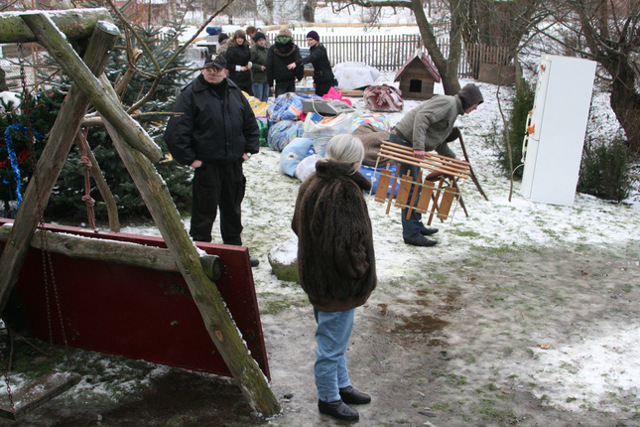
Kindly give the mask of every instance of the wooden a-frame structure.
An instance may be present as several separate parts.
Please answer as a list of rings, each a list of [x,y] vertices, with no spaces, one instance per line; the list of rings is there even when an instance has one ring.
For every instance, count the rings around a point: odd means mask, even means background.
[[[166,185],[152,165],[163,157],[161,151],[139,124],[124,111],[112,86],[103,73],[109,54],[120,34],[105,8],[0,14],[0,43],[16,43],[37,42],[42,45],[72,79],[73,83],[62,105],[34,173],[38,178],[29,182],[6,245],[0,257],[0,314],[5,310],[11,290],[16,284],[31,241],[56,181],[90,102],[102,117],[115,147],[129,172],[165,241],[169,251],[180,271],[199,310],[208,333],[232,374],[238,381],[252,409],[267,417],[278,414],[281,409],[256,361],[252,358],[229,313],[214,282],[205,273],[196,247],[184,228]],[[90,39],[82,60],[71,45],[68,39]]]

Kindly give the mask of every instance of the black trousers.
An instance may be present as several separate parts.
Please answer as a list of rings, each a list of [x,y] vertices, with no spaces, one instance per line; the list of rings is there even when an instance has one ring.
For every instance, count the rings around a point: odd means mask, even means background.
[[[314,82],[315,84],[315,94],[319,96],[322,96],[328,93],[332,86],[337,86],[337,82],[334,78],[334,80],[323,81],[319,82]]]
[[[216,219],[218,208],[220,212],[220,227],[223,244],[242,245],[241,234],[243,227],[241,221],[241,204],[245,194],[246,179],[243,173],[242,158],[237,161],[223,164],[211,163],[205,163],[199,168],[195,169],[192,190],[193,197],[192,202],[192,214],[190,234],[195,241],[211,242],[211,233],[213,224]]]
[[[277,97],[285,93],[290,92],[295,92],[296,89],[295,84],[295,80],[288,80],[286,81],[276,81],[275,84],[275,97]]]

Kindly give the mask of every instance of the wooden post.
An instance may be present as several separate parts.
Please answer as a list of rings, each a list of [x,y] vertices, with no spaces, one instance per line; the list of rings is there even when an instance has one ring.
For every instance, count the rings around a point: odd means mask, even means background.
[[[141,152],[154,162],[158,161],[163,158],[162,151],[151,139],[143,128],[125,112],[117,97],[111,94],[90,71],[68,42],[62,35],[48,15],[40,12],[20,14],[22,18],[36,35],[40,44],[45,47],[55,60],[60,64],[67,74],[73,77],[74,83],[80,87],[85,95],[102,116],[118,127],[127,143]],[[117,31],[117,26],[110,24]]]
[[[87,109],[88,101],[77,84],[73,84],[62,105],[57,118],[49,134],[48,141],[43,150],[32,178],[26,190],[8,241],[0,257],[0,314],[4,310],[10,293],[17,280],[34,232],[48,201],[51,192],[66,159]],[[112,48],[119,34],[117,27],[98,23],[85,54],[85,61],[93,72],[102,73],[108,59],[108,53]]]
[[[57,28],[64,33],[67,38],[71,40],[80,39],[88,39],[92,34],[96,26],[96,23],[100,21],[111,21],[112,19],[107,8],[94,8],[92,9],[82,9],[60,10],[48,12]],[[12,12],[10,13],[0,13],[0,43],[25,43],[38,41],[36,36],[21,18],[20,14]]]
[[[280,406],[268,385],[266,378],[251,355],[226,308],[215,284],[207,278],[199,261],[196,248],[183,226],[181,219],[166,185],[150,161],[140,153],[129,148],[112,124],[105,119],[105,125],[119,154],[138,188],[182,275],[202,316],[205,326],[215,345],[230,371],[238,381],[251,407],[265,417],[271,417],[281,412]]]

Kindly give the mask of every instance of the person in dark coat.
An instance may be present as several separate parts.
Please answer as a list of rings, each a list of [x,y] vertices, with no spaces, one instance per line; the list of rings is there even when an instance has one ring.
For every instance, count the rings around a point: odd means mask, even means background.
[[[293,42],[290,30],[286,29],[282,29],[275,38],[275,42],[269,49],[267,57],[267,82],[271,88],[275,80],[275,97],[288,92],[295,92],[295,82],[303,78],[304,69],[301,63],[301,57],[299,47]]]
[[[423,159],[427,156],[427,152],[435,150],[438,154],[455,159],[456,155],[449,146],[448,142],[455,140],[459,134],[459,129],[454,128],[455,121],[459,115],[472,113],[484,100],[479,89],[475,84],[469,83],[462,88],[456,95],[437,95],[424,102],[405,115],[393,128],[388,141],[414,148],[414,158]],[[406,244],[427,247],[436,245],[438,241],[425,237],[436,233],[438,229],[425,227],[421,221],[422,215],[413,209],[407,220],[407,208],[401,210],[401,218],[403,230],[403,239]],[[415,179],[419,176],[419,167],[400,162],[399,173],[401,177],[408,173]],[[414,199],[419,200],[419,192]],[[410,193],[409,200],[414,200]]]
[[[228,35],[224,33],[220,33],[218,36],[218,49],[216,53],[218,55],[224,55],[228,47],[229,37]]]
[[[259,152],[259,128],[252,109],[247,100],[238,87],[227,78],[228,71],[224,56],[220,55],[207,63],[201,74],[184,88],[177,97],[173,111],[183,114],[170,118],[165,133],[165,140],[172,156],[178,163],[194,167],[192,211],[190,234],[195,241],[210,242],[212,226],[219,208],[221,236],[225,244],[242,245],[241,203],[244,197],[246,179],[243,173],[243,164],[253,154]],[[257,265],[257,260],[252,260],[252,265]]]
[[[260,31],[256,31],[254,38],[254,44],[250,47],[252,68],[251,69],[253,95],[264,103],[268,100],[269,92],[269,85],[267,81],[266,68],[268,52],[266,45],[266,35]]]
[[[307,44],[310,49],[310,55],[299,62],[302,65],[309,63],[313,64],[314,72],[313,77],[315,90],[315,94],[321,96],[325,95],[332,87],[337,85],[327,54],[326,49],[319,41],[319,34],[315,31],[310,31],[307,35]]]
[[[238,30],[234,33],[234,37],[228,42],[228,47],[225,53],[225,57],[229,71],[228,78],[232,81],[242,90],[253,96],[251,76],[251,70],[252,66],[251,59],[250,45],[243,30]]]
[[[317,347],[314,374],[319,399],[318,406],[320,412],[342,420],[358,420],[359,413],[346,404],[363,404],[371,402],[371,397],[354,389],[349,378],[345,354],[352,330],[355,308],[364,304],[377,284],[372,228],[363,191],[372,189],[370,181],[358,172],[364,155],[364,149],[360,140],[348,133],[333,137],[327,144],[326,157],[316,163],[316,171],[301,183],[297,198],[291,227],[298,237],[298,270],[300,283],[314,308],[314,315],[317,323],[316,336]]]

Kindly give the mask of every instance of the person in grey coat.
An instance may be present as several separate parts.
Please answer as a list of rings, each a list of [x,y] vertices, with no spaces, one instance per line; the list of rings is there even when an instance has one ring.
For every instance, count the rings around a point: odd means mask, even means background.
[[[468,114],[473,111],[484,101],[479,89],[475,84],[469,83],[462,88],[456,95],[436,95],[431,98],[409,112],[394,126],[389,141],[414,148],[414,158],[424,159],[429,151],[435,151],[439,154],[448,157],[457,158],[446,141],[456,139],[451,137],[455,122],[459,115]],[[421,214],[413,210],[409,219],[406,218],[407,208],[401,210],[401,217],[403,229],[403,239],[406,244],[418,246],[434,246],[438,241],[425,237],[438,232],[436,228],[426,228],[421,221]],[[418,176],[419,167],[401,163],[399,175],[405,175],[408,171],[415,180]],[[419,200],[419,193],[415,199]],[[410,195],[408,200],[413,200]],[[456,127],[455,131],[459,131]]]

